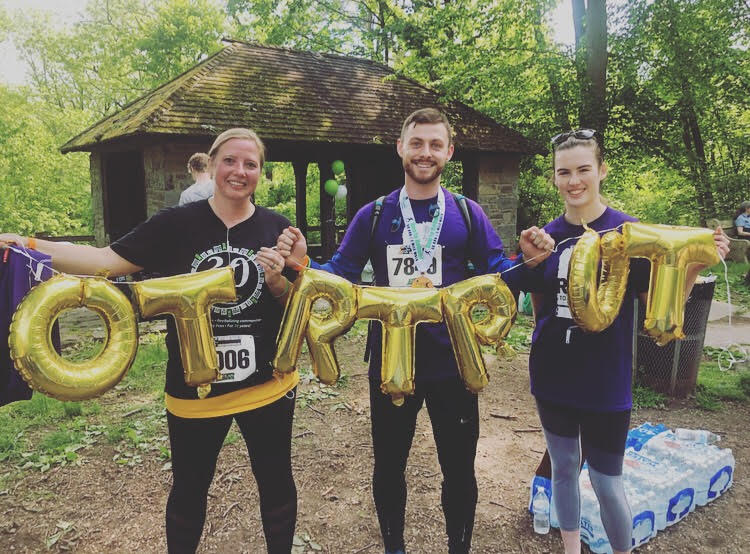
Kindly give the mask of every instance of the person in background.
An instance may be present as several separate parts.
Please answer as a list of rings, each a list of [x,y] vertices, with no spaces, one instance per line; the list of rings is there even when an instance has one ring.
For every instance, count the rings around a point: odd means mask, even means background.
[[[741,203],[739,208],[735,215],[734,224],[736,227],[737,237],[750,239],[750,201],[745,201]]]
[[[188,203],[209,198],[214,195],[214,182],[209,171],[209,166],[210,160],[208,155],[204,153],[195,153],[190,158],[187,165],[188,169],[192,176],[194,183],[184,190],[180,195],[178,206]]]
[[[626,297],[619,313],[610,327],[598,333],[584,332],[573,320],[568,304],[567,279],[571,254],[577,238],[584,233],[583,222],[596,231],[608,230],[637,219],[603,204],[599,188],[608,173],[594,129],[580,129],[559,134],[552,139],[554,183],[565,204],[565,213],[544,227],[559,246],[523,284],[525,289],[534,293],[537,323],[533,333],[529,364],[531,391],[535,397],[552,465],[552,498],[557,512],[565,554],[577,554],[581,552],[579,474],[583,455],[588,463],[590,478],[601,508],[601,518],[614,553],[630,552],[631,545],[632,517],[623,486],[622,469],[632,404],[631,379],[634,294],[646,294],[649,284],[649,265],[646,259],[631,259]],[[729,252],[729,241],[720,228],[714,232],[714,241],[721,258]],[[688,266],[686,289],[690,290],[702,266],[695,264]]]

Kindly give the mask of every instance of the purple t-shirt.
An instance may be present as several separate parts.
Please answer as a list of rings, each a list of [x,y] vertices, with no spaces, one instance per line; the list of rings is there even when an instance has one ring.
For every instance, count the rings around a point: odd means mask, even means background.
[[[50,256],[27,248],[26,252],[32,259],[9,249],[0,251],[2,258],[0,265],[0,326],[0,406],[19,400],[31,399],[32,391],[17,371],[11,361],[8,342],[9,328],[13,315],[18,305],[32,287],[51,277]]]
[[[583,234],[583,226],[570,224],[561,216],[545,226],[545,230],[552,236],[559,247],[539,268],[534,280],[525,289],[543,293],[543,304],[537,316],[537,324],[533,334],[529,366],[530,370],[531,391],[538,399],[556,404],[594,411],[620,411],[632,408],[631,382],[634,298],[637,293],[648,290],[650,263],[644,259],[631,259],[627,292],[620,311],[611,326],[599,333],[586,333],[576,325],[570,313],[567,296],[569,260],[577,240],[570,240],[560,245],[563,240]],[[598,231],[614,228],[626,221],[637,221],[633,217],[608,207],[601,216],[588,225]]]
[[[368,203],[358,211],[350,224],[339,248],[331,260],[323,265],[312,263],[313,267],[323,269],[357,282],[368,259],[372,260],[376,286],[389,286],[387,246],[408,244],[399,203],[400,187],[385,197],[376,229],[370,237],[374,202]],[[504,256],[502,242],[478,203],[467,199],[472,225],[471,239],[461,211],[450,191],[444,189],[446,212],[438,243],[442,248],[442,287],[447,286],[471,277],[466,265],[467,258],[474,264],[476,274],[495,273],[512,266],[514,262]],[[421,323],[416,326],[415,376],[417,383],[457,377],[458,370],[447,328],[444,323]],[[380,325],[374,325],[369,375],[373,379],[380,380],[382,334]],[[417,224],[430,222],[437,203],[437,196],[430,199],[410,201]],[[517,287],[524,269],[519,268],[502,276],[511,285]]]

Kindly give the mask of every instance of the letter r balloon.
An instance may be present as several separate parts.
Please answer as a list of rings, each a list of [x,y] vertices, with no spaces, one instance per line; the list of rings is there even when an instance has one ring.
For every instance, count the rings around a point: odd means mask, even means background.
[[[302,272],[295,282],[289,297],[277,340],[277,351],[273,364],[278,371],[285,373],[294,372],[301,349],[303,338],[306,338],[311,356],[314,374],[324,383],[333,384],[340,375],[340,370],[333,347],[333,341],[351,328],[355,321],[356,305],[355,286],[345,279],[327,272],[307,269]]]

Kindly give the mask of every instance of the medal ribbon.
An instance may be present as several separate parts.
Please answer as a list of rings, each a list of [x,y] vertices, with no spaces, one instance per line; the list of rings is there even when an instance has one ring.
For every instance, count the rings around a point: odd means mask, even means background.
[[[425,244],[422,244],[417,228],[416,222],[410,202],[404,185],[400,192],[399,199],[399,203],[409,241],[408,245],[411,249],[414,255],[415,263],[417,269],[421,274],[425,273],[432,263],[433,258],[445,217],[445,197],[442,187],[438,189],[437,208],[433,216],[429,231],[425,240]]]

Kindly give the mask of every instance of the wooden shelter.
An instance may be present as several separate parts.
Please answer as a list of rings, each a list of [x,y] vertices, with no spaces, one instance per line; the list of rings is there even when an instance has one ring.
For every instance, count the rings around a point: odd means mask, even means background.
[[[327,258],[336,250],[332,198],[323,192],[322,184],[332,176],[331,160],[343,159],[346,168],[348,221],[363,204],[403,184],[403,170],[395,146],[404,118],[415,109],[432,106],[445,111],[455,129],[455,159],[463,164],[463,193],[480,202],[508,247],[515,247],[518,172],[521,157],[542,150],[519,133],[458,102],[443,104],[437,93],[395,73],[387,66],[364,59],[229,41],[226,47],[181,75],[88,128],[61,147],[62,152],[89,151],[96,241],[101,245],[115,239],[163,207],[176,203],[182,190],[192,183],[186,169],[187,158],[196,151],[206,151],[217,134],[230,127],[252,127],[267,144],[269,160],[292,162],[296,176],[296,225],[307,231],[306,184],[308,164],[319,164],[321,185],[321,256]]]

